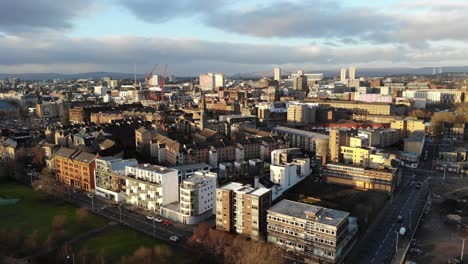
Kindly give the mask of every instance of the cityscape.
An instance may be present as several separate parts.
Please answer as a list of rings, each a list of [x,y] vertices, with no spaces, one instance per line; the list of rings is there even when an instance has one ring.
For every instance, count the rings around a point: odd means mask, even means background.
[[[44,0],[1,2],[0,31],[0,263],[214,263],[231,264],[368,263],[373,264],[466,263],[465,244],[468,234],[468,73],[465,29],[468,6],[464,1],[431,2],[427,1],[375,3],[368,1],[318,1],[312,4],[300,1],[219,1],[79,0],[64,1]]]

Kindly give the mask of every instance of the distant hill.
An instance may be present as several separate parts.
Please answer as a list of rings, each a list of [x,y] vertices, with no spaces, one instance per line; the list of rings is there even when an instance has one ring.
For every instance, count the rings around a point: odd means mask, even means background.
[[[88,72],[86,73],[67,74],[53,73],[33,73],[11,74],[4,74],[0,73],[0,79],[11,78],[19,78],[23,80],[32,80],[34,81],[60,79],[63,80],[86,79],[95,80],[99,80],[103,78],[108,76],[114,79],[134,79],[134,73],[127,73],[105,72]],[[142,79],[146,77],[142,74],[137,74],[137,79]]]
[[[65,80],[84,79],[99,80],[105,77],[109,76],[115,79],[133,79],[134,77],[133,73],[103,72],[89,72],[85,73],[68,74],[52,73],[34,73],[12,74],[4,74],[0,73],[0,79],[11,78],[19,78],[23,80],[34,80],[32,81],[58,79]],[[367,76],[371,77],[376,76],[385,76],[411,74],[419,74],[424,75],[433,73],[433,68],[431,67],[414,68],[406,67],[384,68],[362,68],[356,67],[356,76]],[[254,72],[238,73],[230,76],[231,78],[240,79],[254,79],[264,77],[273,77],[273,69],[264,71]],[[323,73],[325,77],[332,77],[339,76],[339,68],[335,70],[310,70],[304,69],[304,72],[309,73]],[[444,73],[451,72],[463,73],[468,73],[468,66],[450,66],[441,68]],[[289,75],[293,72],[288,70],[283,70],[281,75],[285,76]],[[146,75],[142,74],[137,74],[137,79],[144,79]],[[185,79],[197,78],[198,76],[192,77],[178,77]],[[438,73],[439,68],[436,68],[436,73]]]

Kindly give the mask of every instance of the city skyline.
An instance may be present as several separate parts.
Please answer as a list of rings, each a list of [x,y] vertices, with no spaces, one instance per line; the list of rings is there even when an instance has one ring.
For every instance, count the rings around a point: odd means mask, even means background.
[[[368,1],[315,1],[311,3],[303,1],[210,1],[127,1],[93,0],[60,2],[52,0],[37,1],[33,2],[22,0],[1,4],[8,11],[0,20],[0,73],[40,73],[44,72],[73,73],[96,71],[123,72],[133,72],[133,65],[137,64],[139,73],[148,72],[153,64],[169,64],[169,73],[174,74],[197,75],[204,72],[223,72],[228,75],[242,72],[270,71],[276,66],[287,69],[329,70],[354,65],[358,68],[379,67],[423,67],[460,66],[468,64],[465,41],[468,36],[463,29],[468,25],[463,16],[468,9],[468,4],[461,1],[448,1],[440,2],[425,0],[408,3],[388,0],[375,3]]]

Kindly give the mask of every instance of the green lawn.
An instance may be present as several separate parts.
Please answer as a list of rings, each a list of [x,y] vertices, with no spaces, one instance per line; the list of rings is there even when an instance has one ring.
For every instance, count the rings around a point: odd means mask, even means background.
[[[170,247],[175,255],[174,259],[174,263],[191,263],[189,260],[189,255],[180,248],[171,247],[171,245],[154,239],[144,234],[135,231],[129,228],[121,226],[115,226],[92,238],[88,239],[73,247],[75,252],[78,252],[83,249],[86,248],[89,255],[94,256],[98,255],[102,250],[107,259],[111,263],[116,263],[124,256],[131,256],[135,250],[143,246],[145,247],[152,248],[156,246],[166,245]]]
[[[46,240],[48,235],[52,232],[52,222],[55,215],[64,215],[67,219],[65,230],[67,237],[69,237],[106,224],[106,219],[91,214],[90,224],[81,224],[77,223],[76,214],[76,207],[59,200],[52,198],[41,192],[35,191],[28,187],[17,183],[0,183],[0,197],[5,198],[17,198],[22,199],[15,205],[0,205],[0,229],[19,229],[24,234],[28,234],[35,230],[37,230],[42,241]]]

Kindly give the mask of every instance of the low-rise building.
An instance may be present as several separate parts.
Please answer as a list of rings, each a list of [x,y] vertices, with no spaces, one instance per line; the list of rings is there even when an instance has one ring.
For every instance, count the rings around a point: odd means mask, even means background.
[[[267,225],[267,241],[302,255],[305,263],[341,263],[352,247],[356,240],[357,229],[356,218],[350,217],[347,212],[286,200],[282,200],[268,210]]]
[[[367,168],[357,165],[338,163],[328,163],[323,171],[323,175],[327,183],[349,186],[360,189],[372,190],[392,193],[398,184],[399,185],[401,181],[401,170],[394,168],[378,168],[380,169]]]

